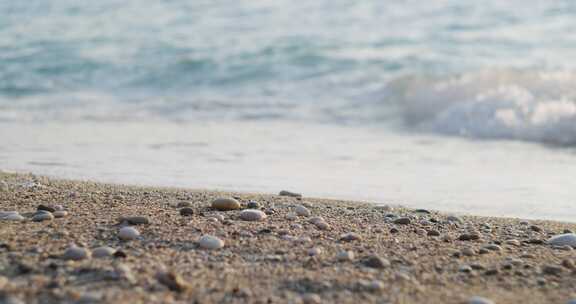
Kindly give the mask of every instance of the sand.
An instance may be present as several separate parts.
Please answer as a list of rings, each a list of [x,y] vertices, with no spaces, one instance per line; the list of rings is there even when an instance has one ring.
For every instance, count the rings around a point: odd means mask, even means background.
[[[422,211],[356,202],[259,194],[231,193],[182,189],[138,187],[52,179],[30,175],[0,173],[0,211],[17,211],[26,218],[22,221],[0,221],[0,303],[20,300],[25,303],[316,303],[465,303],[474,295],[488,298],[497,303],[565,303],[576,296],[575,252],[569,247],[554,247],[545,243],[550,237],[568,230],[576,232],[576,224],[547,221],[525,221],[518,219],[460,216],[456,218],[430,210]],[[241,210],[216,211],[209,206],[218,197],[234,197],[244,208],[258,204],[267,217],[259,221],[242,221],[239,216]],[[107,245],[118,251],[114,257],[65,260],[63,254],[72,245],[89,250]],[[62,205],[69,215],[38,223],[30,218],[40,204],[51,206]],[[123,241],[118,238],[119,228],[128,225],[119,218],[139,215],[147,219],[134,226],[141,234],[136,240]],[[201,249],[197,242],[204,234],[216,237],[224,241],[224,247],[212,250]],[[306,206],[311,216],[295,216],[295,206]],[[309,223],[312,217],[322,217],[325,226]],[[354,258],[341,260],[343,250],[351,252]],[[179,214],[184,205],[190,206],[186,216]]]

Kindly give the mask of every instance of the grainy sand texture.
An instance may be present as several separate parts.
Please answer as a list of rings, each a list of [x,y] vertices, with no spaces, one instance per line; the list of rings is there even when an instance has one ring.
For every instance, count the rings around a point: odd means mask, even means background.
[[[571,232],[576,230],[576,224],[558,222],[448,215],[430,210],[415,210],[363,203],[308,198],[286,193],[282,195],[246,194],[178,189],[150,188],[59,180],[20,174],[0,173],[0,303],[511,303],[567,303],[576,296],[576,268]],[[549,242],[550,238],[567,233],[561,242]]]

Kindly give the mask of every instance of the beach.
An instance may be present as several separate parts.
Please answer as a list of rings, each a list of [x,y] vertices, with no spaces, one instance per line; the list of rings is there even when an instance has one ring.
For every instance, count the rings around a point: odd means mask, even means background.
[[[0,209],[4,218],[0,223],[0,287],[3,303],[437,303],[566,303],[576,296],[576,270],[573,247],[547,242],[553,236],[576,231],[576,223],[484,217],[438,213],[432,208],[419,210],[357,202],[311,198],[287,192],[282,195],[235,193],[177,188],[141,187],[55,179],[28,174],[0,173]],[[5,220],[11,210],[22,216],[19,220]]]

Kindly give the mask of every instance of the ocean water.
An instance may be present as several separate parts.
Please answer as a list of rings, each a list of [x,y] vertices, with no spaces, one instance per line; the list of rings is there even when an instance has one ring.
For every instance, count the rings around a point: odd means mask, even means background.
[[[573,1],[398,1],[288,0],[235,1],[131,0],[71,1],[0,1],[0,169],[122,183],[272,192],[287,188],[315,196],[356,199],[486,215],[573,220],[576,215],[576,152],[576,6]]]

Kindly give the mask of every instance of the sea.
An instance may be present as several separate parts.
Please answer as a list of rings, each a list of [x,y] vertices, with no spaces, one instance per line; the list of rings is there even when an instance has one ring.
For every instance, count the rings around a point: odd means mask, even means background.
[[[66,178],[127,184],[274,193],[284,189],[303,193],[307,197],[355,200],[464,214],[576,221],[576,1],[507,0],[463,1],[320,0],[306,1],[280,0],[174,0],[24,1],[0,0],[0,170]]]

